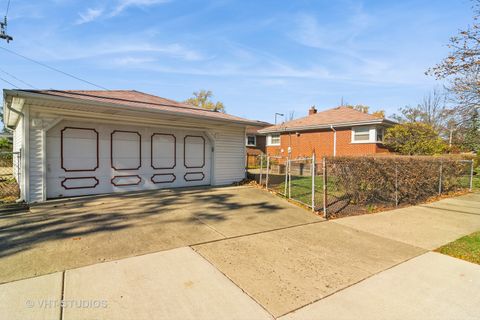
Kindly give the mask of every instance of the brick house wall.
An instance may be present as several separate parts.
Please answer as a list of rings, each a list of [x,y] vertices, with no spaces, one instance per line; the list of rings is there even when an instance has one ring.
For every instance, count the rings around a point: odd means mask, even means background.
[[[330,129],[325,130],[307,131],[303,131],[298,134],[294,132],[290,133],[282,133],[280,137],[280,146],[266,146],[266,153],[270,155],[283,156],[288,156],[288,147],[291,147],[291,158],[308,157],[315,153],[317,157],[326,156],[333,156],[334,148],[334,132]],[[380,144],[374,143],[351,143],[351,137],[352,131],[349,127],[336,129],[337,133],[336,156],[355,156],[380,153],[387,153],[390,151]]]
[[[256,146],[246,146],[246,151],[248,155],[259,155],[262,153],[266,153],[266,136],[260,135],[256,135]]]

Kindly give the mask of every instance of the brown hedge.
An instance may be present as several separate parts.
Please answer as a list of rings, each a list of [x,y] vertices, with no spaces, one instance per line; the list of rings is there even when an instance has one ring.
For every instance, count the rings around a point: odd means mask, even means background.
[[[468,189],[469,183],[470,163],[443,158],[433,157],[407,157],[391,156],[389,157],[344,157],[326,158],[329,193],[346,200],[351,204],[360,205],[368,205],[381,203],[390,205],[401,204],[416,204],[439,194],[440,186],[442,194],[463,189]],[[440,182],[440,171],[442,177]]]

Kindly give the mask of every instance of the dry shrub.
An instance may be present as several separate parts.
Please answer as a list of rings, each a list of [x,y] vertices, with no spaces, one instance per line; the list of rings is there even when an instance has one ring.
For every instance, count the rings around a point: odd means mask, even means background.
[[[346,200],[349,204],[366,206],[378,204],[386,205],[405,204],[415,204],[426,200],[431,197],[439,194],[440,183],[442,193],[468,188],[468,178],[470,163],[435,157],[391,157],[343,157],[327,158],[327,172],[329,193],[336,197]],[[442,177],[440,182],[440,171]]]

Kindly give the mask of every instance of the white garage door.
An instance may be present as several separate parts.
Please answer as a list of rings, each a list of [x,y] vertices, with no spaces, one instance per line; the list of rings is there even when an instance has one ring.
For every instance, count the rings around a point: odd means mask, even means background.
[[[203,132],[166,129],[161,127],[153,128],[63,121],[47,132],[47,197],[52,198],[126,191],[206,185],[210,185],[212,147]]]

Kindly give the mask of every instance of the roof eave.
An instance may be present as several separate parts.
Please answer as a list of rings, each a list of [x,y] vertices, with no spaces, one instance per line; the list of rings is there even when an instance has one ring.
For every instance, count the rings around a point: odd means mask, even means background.
[[[306,131],[318,129],[328,129],[333,127],[336,128],[349,127],[353,126],[372,125],[384,124],[385,125],[393,125],[397,123],[387,119],[379,119],[377,120],[360,121],[340,123],[335,123],[319,125],[315,125],[292,127],[266,128],[258,131],[261,133],[265,134],[272,133],[276,133],[298,131]]]
[[[173,115],[179,115],[179,112],[147,108],[145,107],[133,107],[121,104],[107,103],[109,102],[90,101],[66,97],[53,96],[49,96],[39,93],[35,93],[24,91],[8,89],[4,89],[4,97],[10,96],[45,100],[48,101],[71,103],[88,106],[101,106],[132,111],[142,111],[148,113],[155,113]],[[225,119],[207,116],[187,114],[182,113],[181,116],[199,119],[214,121],[233,123],[241,125],[246,125],[248,126],[253,125],[257,122],[248,120],[241,120]]]

